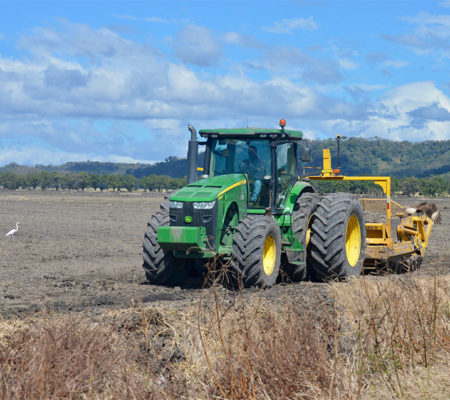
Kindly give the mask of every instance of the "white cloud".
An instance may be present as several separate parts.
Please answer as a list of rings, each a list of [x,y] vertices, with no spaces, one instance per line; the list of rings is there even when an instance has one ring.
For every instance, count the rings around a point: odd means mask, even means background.
[[[138,45],[122,37],[116,33],[106,28],[101,28],[93,31],[88,25],[76,24],[63,20],[56,27],[56,29],[37,27],[33,28],[32,35],[22,36],[19,42],[21,46],[30,52],[38,56],[45,57],[56,54],[69,56],[82,57],[86,57],[92,60],[103,58],[109,58],[122,57],[129,54],[130,48],[136,48],[140,47],[142,51],[154,51],[151,48]]]
[[[168,70],[168,95],[164,96],[168,101],[168,96],[172,100],[182,101],[186,104],[192,103],[197,104],[209,98],[211,99],[220,96],[219,88],[212,83],[205,80],[201,80],[195,73],[195,72],[183,66],[171,64]]]
[[[417,15],[413,17],[403,17],[402,19],[414,25],[417,25],[416,32],[417,34],[425,36],[429,35],[436,36],[442,38],[446,38],[450,37],[450,15],[434,15],[424,12],[422,12]]]
[[[302,30],[313,31],[318,29],[318,25],[312,16],[306,18],[301,18],[283,19],[280,21],[275,21],[274,25],[265,27],[262,29],[270,33],[285,34],[291,34],[295,30]]]
[[[353,70],[358,68],[358,65],[354,62],[348,59],[339,59],[338,62],[339,66],[344,69],[349,70]]]
[[[130,163],[153,163],[161,160],[136,159],[132,157],[117,155],[111,154],[113,155],[104,156],[92,153],[62,152],[58,150],[51,150],[37,146],[21,146],[20,148],[16,147],[10,148],[0,153],[0,165],[5,165],[14,162],[23,165],[34,165],[38,163],[44,165],[60,165],[68,161],[94,161],[107,162]]]
[[[138,21],[155,23],[168,24],[176,24],[177,22],[176,20],[152,16],[153,17],[139,17],[131,15],[113,15],[115,18],[133,21]]]
[[[450,9],[450,0],[445,0],[441,2],[440,1],[439,6],[444,7],[449,7]]]
[[[388,60],[384,62],[383,61],[382,65],[388,67],[399,68],[403,68],[409,65],[410,64],[406,61],[400,60]]]
[[[224,42],[228,44],[232,44],[245,47],[249,47],[258,49],[262,49],[266,47],[265,45],[258,40],[252,35],[246,35],[231,31],[224,33],[222,38]]]
[[[215,33],[209,29],[196,25],[190,24],[183,27],[179,32],[175,40],[174,45],[175,52],[182,62],[203,66],[211,66],[217,64],[221,56],[221,45]]]
[[[326,120],[322,125],[327,132],[339,131],[354,135],[368,138],[377,136],[395,140],[419,141],[424,140],[450,140],[450,98],[441,91],[435,87],[434,83],[426,81],[408,84],[389,90],[375,103],[370,107],[368,120],[354,121],[347,119]],[[437,111],[442,117],[437,119]],[[448,114],[449,118],[444,117]]]
[[[415,26],[414,31],[400,35],[382,35],[386,39],[414,49],[419,54],[428,54],[435,51],[438,55],[450,58],[450,15],[433,15],[425,12],[421,12],[415,16],[402,17],[401,19]]]
[[[279,71],[285,74],[294,74],[301,75],[305,81],[311,81],[323,84],[337,83],[342,80],[342,76],[339,70],[339,64],[331,60],[325,60],[315,57],[309,55],[297,48],[280,46],[266,51],[266,60],[265,65],[270,69],[274,71]]]
[[[356,86],[363,90],[369,92],[381,90],[383,90],[389,87],[388,85],[384,84],[360,84]]]
[[[319,139],[317,132],[311,129],[304,129],[302,130],[303,134],[303,138],[310,140],[314,140]]]
[[[391,90],[387,92],[379,103],[382,108],[386,107],[391,110],[395,110],[402,114],[409,112],[420,107],[436,103],[440,104],[446,109],[450,110],[450,99],[440,90],[436,88],[433,82],[427,81],[407,84]]]

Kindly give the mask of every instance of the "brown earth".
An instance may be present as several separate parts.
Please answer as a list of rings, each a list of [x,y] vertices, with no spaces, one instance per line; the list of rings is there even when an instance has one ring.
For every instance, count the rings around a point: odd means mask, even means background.
[[[64,192],[2,191],[0,195],[0,295],[0,316],[4,317],[29,315],[44,310],[61,313],[82,311],[86,313],[101,314],[105,309],[126,308],[133,305],[146,304],[161,307],[165,305],[183,308],[200,298],[202,280],[192,279],[183,287],[160,287],[146,284],[142,264],[142,242],[146,224],[163,199],[163,195],[158,193]],[[443,223],[433,227],[431,242],[420,269],[412,275],[450,274],[450,247],[447,242],[450,223],[450,199],[432,199],[441,211]],[[256,289],[247,290],[245,295],[259,293],[264,297],[276,300],[288,296],[299,302],[328,302],[328,284],[305,282],[297,284],[280,284],[263,291]],[[10,240],[3,236],[15,226],[16,221],[20,221],[19,232]],[[405,205],[414,205],[423,199],[395,199]],[[225,297],[232,296],[226,289],[220,288]]]

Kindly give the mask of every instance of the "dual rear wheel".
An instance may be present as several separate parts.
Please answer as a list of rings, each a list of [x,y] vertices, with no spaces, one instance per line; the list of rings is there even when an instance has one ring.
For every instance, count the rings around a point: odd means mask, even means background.
[[[328,280],[361,275],[363,266],[366,236],[364,212],[360,200],[355,196],[345,193],[334,193],[326,196],[320,201],[314,214],[314,221],[311,227],[310,261],[312,274],[318,280]]]
[[[363,266],[366,235],[364,213],[360,200],[355,196],[345,193],[336,193],[321,197],[313,193],[306,193],[300,197],[293,213],[293,227],[294,233],[304,248],[305,261],[303,265],[298,263],[286,264],[284,268],[292,280],[297,281],[303,280],[308,277],[321,281],[325,281],[361,275]],[[247,215],[236,227],[233,243],[232,274],[233,281],[238,282],[241,287],[258,286],[271,286],[276,282],[280,269],[281,251],[281,240],[279,228],[271,216]]]

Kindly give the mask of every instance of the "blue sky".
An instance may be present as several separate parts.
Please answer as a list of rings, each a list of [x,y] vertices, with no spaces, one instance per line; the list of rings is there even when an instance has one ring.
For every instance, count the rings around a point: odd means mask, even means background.
[[[301,130],[311,139],[333,137],[337,134],[367,138],[376,137],[414,141],[450,139],[450,0],[424,1],[318,1],[82,1],[19,1],[0,0],[0,165],[15,162],[29,165],[91,160],[129,162],[155,162],[172,155],[185,156],[188,136],[187,123],[199,128],[253,126],[273,128],[283,116],[289,128]]]

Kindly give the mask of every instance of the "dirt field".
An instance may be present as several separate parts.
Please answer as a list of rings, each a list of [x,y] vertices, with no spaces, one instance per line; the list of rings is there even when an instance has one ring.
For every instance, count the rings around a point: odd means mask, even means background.
[[[202,282],[192,280],[184,287],[167,288],[146,285],[142,265],[142,241],[147,221],[163,199],[161,194],[147,193],[54,192],[2,191],[0,198],[0,317],[28,315],[44,310],[55,312],[83,311],[89,313],[99,314],[106,308],[121,308],[140,303],[159,305],[183,306],[199,297]],[[450,220],[450,199],[433,200],[441,211],[443,224],[434,226],[430,245],[421,267],[415,274],[450,274],[450,247],[448,243]],[[283,294],[306,301],[311,297],[326,297],[326,284],[306,283],[279,285],[261,292],[261,296],[277,298]],[[11,241],[3,236],[15,226],[16,221],[20,221],[19,231]],[[406,205],[418,203],[419,199],[395,199]],[[247,292],[255,294],[255,288]]]

